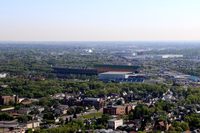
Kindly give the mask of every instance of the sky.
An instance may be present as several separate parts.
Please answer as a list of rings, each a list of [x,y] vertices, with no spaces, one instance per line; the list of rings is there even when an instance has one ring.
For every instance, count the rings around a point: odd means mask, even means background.
[[[183,40],[200,40],[200,0],[0,0],[0,41],[149,41],[153,40],[158,41],[162,40],[166,41]]]

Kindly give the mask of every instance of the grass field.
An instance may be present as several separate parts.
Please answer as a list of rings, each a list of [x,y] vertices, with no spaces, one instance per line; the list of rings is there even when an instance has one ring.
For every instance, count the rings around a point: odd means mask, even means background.
[[[96,117],[94,118],[99,118],[104,114],[101,112],[95,112],[97,113],[93,113],[81,116],[81,118],[86,119],[90,119]]]

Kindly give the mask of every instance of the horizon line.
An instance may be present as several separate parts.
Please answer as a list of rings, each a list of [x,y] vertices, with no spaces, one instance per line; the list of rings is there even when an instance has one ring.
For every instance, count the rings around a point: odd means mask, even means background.
[[[59,43],[66,42],[200,42],[200,40],[77,40],[79,41],[73,40],[67,40],[65,41],[61,40],[63,41],[55,40],[56,41],[50,40],[46,40],[38,41],[40,40],[33,41],[35,40],[31,41],[32,40],[28,41],[24,40],[25,41],[19,40],[20,41],[16,40],[0,40],[0,42],[15,42],[13,43],[18,42],[23,42],[21,43],[32,42],[34,43],[35,41],[35,43],[40,42],[45,42],[43,43],[48,42],[59,42],[57,43],[61,42]]]

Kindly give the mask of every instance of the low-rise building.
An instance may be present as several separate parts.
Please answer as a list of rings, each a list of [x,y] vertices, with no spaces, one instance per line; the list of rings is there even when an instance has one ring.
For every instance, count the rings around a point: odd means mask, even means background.
[[[12,96],[0,96],[0,105],[8,105],[16,103],[18,103],[19,99],[18,101],[18,96],[14,95]]]
[[[99,98],[84,98],[82,101],[83,106],[94,106],[94,107],[99,109],[103,107],[105,102],[104,101],[103,99]]]
[[[60,105],[56,107],[54,111],[55,114],[59,115],[63,115],[67,114],[67,111],[69,107],[66,105]]]
[[[110,119],[112,120],[108,120],[108,128],[115,129],[118,127],[123,125],[123,119],[118,119],[120,120],[116,119]]]
[[[20,103],[24,105],[28,105],[32,104],[32,101],[30,99],[26,98],[24,99],[20,102]]]
[[[0,121],[0,128],[17,128],[19,124],[17,124],[19,123],[15,120],[11,121]]]
[[[33,129],[41,127],[40,126],[40,122],[38,121],[31,121],[27,122],[25,126],[26,126],[27,129]]]
[[[0,73],[0,78],[6,78],[7,77],[7,73]]]
[[[122,106],[108,106],[104,108],[103,107],[103,112],[104,114],[115,115],[122,115],[129,114],[129,113],[132,108],[130,105],[126,105]]]
[[[19,113],[17,114],[28,115],[31,111],[31,109],[26,107],[22,108],[21,108],[15,112]]]

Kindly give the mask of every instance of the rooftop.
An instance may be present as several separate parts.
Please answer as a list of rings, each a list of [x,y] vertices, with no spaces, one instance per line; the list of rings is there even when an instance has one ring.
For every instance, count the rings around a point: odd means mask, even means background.
[[[99,73],[102,74],[132,74],[132,72],[125,72],[113,71],[108,71],[110,72]]]
[[[114,118],[114,119],[107,120],[111,122],[112,120],[112,122],[119,121],[123,121],[123,119],[118,119]]]
[[[97,64],[94,66],[98,68],[99,67],[108,67],[113,68],[116,69],[114,68],[119,69],[137,69],[141,67],[139,66],[125,65],[118,65],[104,64]]]

